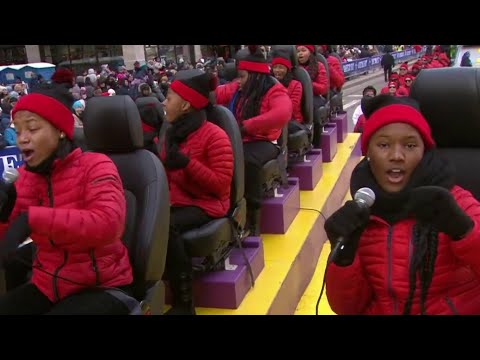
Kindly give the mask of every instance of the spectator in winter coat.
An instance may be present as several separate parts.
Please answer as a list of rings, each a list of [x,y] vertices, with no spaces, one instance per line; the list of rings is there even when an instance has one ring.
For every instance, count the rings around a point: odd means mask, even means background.
[[[376,96],[377,94],[376,88],[370,85],[366,87],[365,87],[362,93],[363,97],[363,98],[367,97],[371,98]],[[355,127],[361,115],[363,114],[362,106],[360,103],[354,111],[353,115],[352,116],[352,120]]]
[[[364,314],[383,315],[403,314],[407,315],[480,314],[480,204],[469,192],[456,184],[452,165],[436,151],[430,128],[414,100],[407,98],[394,98],[381,94],[368,102],[365,111],[368,119],[365,125],[361,140],[362,152],[366,157],[357,165],[352,174],[350,188],[352,196],[362,187],[369,187],[375,194],[375,200],[371,208],[358,206],[354,201],[349,201],[332,215],[325,223],[325,229],[333,247],[341,236],[345,240],[342,248],[328,266],[326,278],[327,297],[331,307],[337,314]]]
[[[12,111],[13,120],[17,134],[17,145],[21,152],[25,163],[20,169],[20,176],[13,186],[0,184],[0,231],[2,239],[0,245],[0,259],[2,263],[17,250],[18,245],[30,237],[36,248],[31,281],[13,289],[0,297],[0,314],[128,314],[129,310],[124,304],[104,290],[109,287],[116,287],[129,293],[133,277],[127,249],[121,239],[125,225],[126,206],[122,183],[115,165],[106,155],[92,152],[83,152],[72,144],[74,122],[72,112],[73,98],[69,90],[70,85],[58,73],[53,84],[41,84],[30,94],[22,97]]]

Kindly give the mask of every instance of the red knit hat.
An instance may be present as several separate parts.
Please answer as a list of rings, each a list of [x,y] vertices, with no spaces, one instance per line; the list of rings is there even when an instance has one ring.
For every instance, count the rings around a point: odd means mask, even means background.
[[[267,74],[270,74],[270,69],[267,60],[264,55],[260,50],[260,48],[256,45],[248,45],[249,54],[243,58],[239,61],[238,70],[243,70],[251,72],[255,72]]]
[[[292,66],[292,64],[290,60],[290,57],[288,53],[282,49],[278,49],[273,52],[272,57],[272,66],[279,64],[286,66],[288,70],[291,70]]]
[[[72,107],[74,102],[74,98],[69,90],[73,85],[74,76],[71,71],[64,69],[59,69],[53,74],[52,78],[53,82],[50,84],[42,84],[33,89],[31,93],[20,98],[12,111],[12,120],[18,111],[26,110],[35,113],[50,123],[55,127],[66,134],[67,138],[72,141],[74,129],[74,120],[72,112]]]
[[[171,91],[172,90],[185,100],[189,102],[195,109],[199,110],[205,108],[209,102],[209,93],[214,90],[214,80],[215,80],[211,74],[198,69],[191,69],[189,70],[183,70],[176,73],[175,79],[170,86]]]
[[[300,47],[301,46],[302,46],[306,48],[312,53],[316,52],[315,51],[315,49],[314,45],[296,45],[296,48]]]
[[[417,110],[411,106],[400,104],[392,104],[381,108],[372,113],[365,124],[361,138],[361,146],[363,155],[366,155],[369,142],[374,133],[382,127],[394,123],[405,123],[410,125],[416,129],[420,134],[424,142],[426,149],[430,149],[436,145],[432,137],[429,125],[423,115]]]

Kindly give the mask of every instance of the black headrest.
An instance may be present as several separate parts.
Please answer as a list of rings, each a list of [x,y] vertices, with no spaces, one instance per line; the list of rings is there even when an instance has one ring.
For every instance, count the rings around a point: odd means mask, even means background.
[[[322,54],[318,53],[316,55],[317,61],[322,63],[325,67],[326,68],[327,74],[329,74],[329,70],[328,63],[326,59]]]
[[[277,54],[282,54],[279,56],[283,57],[283,54],[287,54],[290,61],[291,62],[293,67],[299,66],[298,65],[298,60],[297,51],[295,45],[273,45],[271,51],[271,55],[272,59],[276,57]]]
[[[134,151],[143,148],[143,132],[139,112],[137,106],[130,96],[117,95],[109,97],[94,97],[89,100],[86,107],[83,120],[84,124],[84,132],[88,148],[93,151],[105,153],[125,153]]]
[[[224,73],[223,75],[225,80],[229,82],[233,81],[237,76],[237,71],[236,64],[234,63],[226,63],[224,67]]]
[[[471,147],[475,148],[480,146],[480,73],[477,68],[443,68],[422,70],[413,83],[410,96],[418,101],[421,111],[430,125],[433,137],[439,147],[461,147],[466,148]]]
[[[135,101],[136,107],[140,110],[144,107],[149,106],[153,106],[156,110],[161,120],[165,119],[164,118],[164,114],[165,114],[163,105],[157,97],[149,96],[147,97],[138,97]]]
[[[248,48],[247,47],[239,50],[238,50],[236,54],[235,55],[235,59],[237,64],[238,64],[240,60],[244,60],[246,58],[250,55],[250,52]]]

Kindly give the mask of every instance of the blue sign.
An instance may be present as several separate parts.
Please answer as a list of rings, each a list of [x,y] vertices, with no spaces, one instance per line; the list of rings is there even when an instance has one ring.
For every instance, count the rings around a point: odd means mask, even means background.
[[[19,149],[15,146],[8,146],[0,151],[0,177],[6,168],[18,168],[23,164],[23,160],[22,155]]]
[[[359,59],[352,61],[342,63],[343,71],[346,78],[353,76],[358,75],[380,68],[380,66],[382,55],[376,55],[371,57]],[[417,54],[413,48],[408,48],[404,50],[391,53],[396,61],[407,61],[416,58]]]

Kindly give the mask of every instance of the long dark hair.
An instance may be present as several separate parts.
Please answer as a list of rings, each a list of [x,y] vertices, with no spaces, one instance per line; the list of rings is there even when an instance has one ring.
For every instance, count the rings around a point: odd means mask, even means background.
[[[312,52],[309,57],[306,69],[312,81],[315,80],[318,75],[319,71],[318,61],[316,57]]]
[[[418,223],[414,225],[413,236],[413,246],[414,246],[409,268],[409,293],[404,308],[403,314],[406,315],[410,314],[417,283],[417,273],[419,277],[421,289],[420,296],[420,306],[421,314],[425,315],[425,305],[428,291],[431,284],[434,272],[434,266],[437,255],[438,245],[438,231],[431,226]]]
[[[249,72],[248,79],[243,89],[239,98],[240,113],[240,117],[243,121],[259,115],[261,104],[263,97],[275,83],[275,80],[268,74]]]

